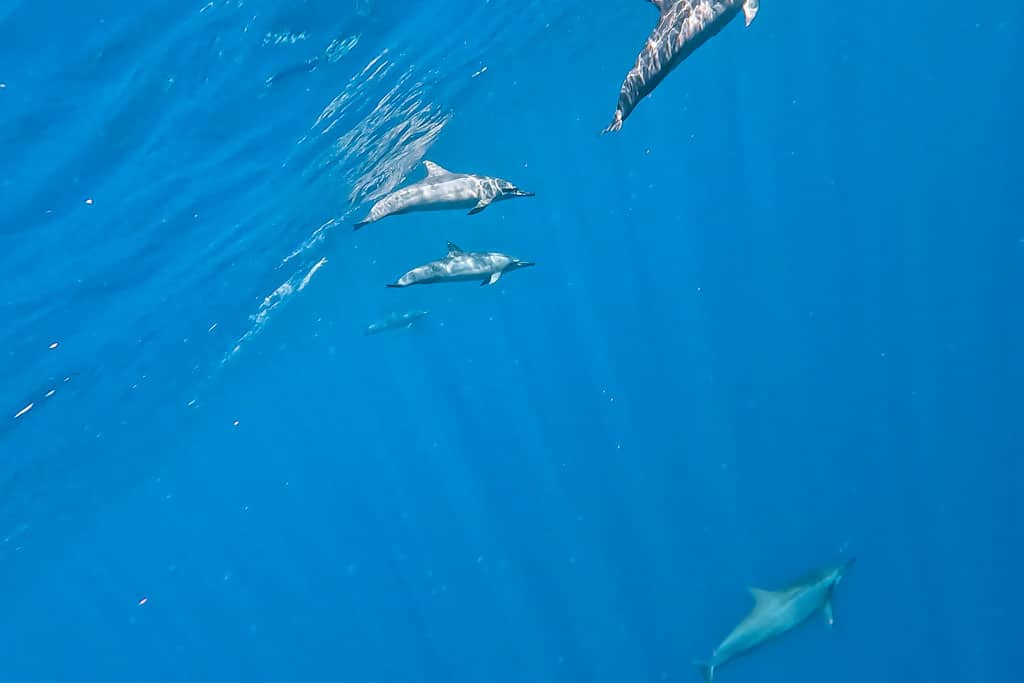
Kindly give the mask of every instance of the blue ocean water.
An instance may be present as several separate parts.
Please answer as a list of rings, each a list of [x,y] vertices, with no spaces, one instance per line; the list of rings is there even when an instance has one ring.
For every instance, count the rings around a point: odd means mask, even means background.
[[[107,3],[0,0],[0,321],[0,681],[51,681],[700,681],[690,661],[705,657],[751,606],[745,586],[780,587],[808,571],[855,556],[859,563],[837,591],[832,632],[819,620],[719,672],[720,681],[1014,680],[1021,608],[1022,537],[1024,202],[1020,181],[1024,9],[1015,4],[765,2],[750,28],[734,21],[643,101],[619,133],[603,136],[623,78],[657,18],[648,2],[147,0]],[[393,217],[354,233],[350,227],[383,193],[423,176],[422,160],[512,179],[537,197],[499,203],[472,217],[446,212]],[[539,263],[486,288],[465,284],[385,290],[405,269],[443,255],[449,239],[467,249],[503,251]],[[420,327],[365,337],[366,324],[406,308],[432,311]]]

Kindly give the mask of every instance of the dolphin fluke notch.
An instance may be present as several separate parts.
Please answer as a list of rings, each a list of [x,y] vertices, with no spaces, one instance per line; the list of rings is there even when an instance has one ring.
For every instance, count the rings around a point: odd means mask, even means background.
[[[714,672],[715,668],[714,665],[698,661],[693,663],[706,683],[712,683],[714,676]]]

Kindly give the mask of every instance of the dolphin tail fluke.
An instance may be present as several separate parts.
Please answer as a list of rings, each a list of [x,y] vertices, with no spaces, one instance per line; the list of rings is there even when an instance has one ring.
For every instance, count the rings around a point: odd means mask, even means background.
[[[704,662],[699,662],[694,662],[694,663],[701,675],[705,683],[712,683],[714,675],[714,665]]]
[[[615,117],[613,120],[605,129],[601,131],[601,136],[610,132],[615,132],[621,130],[623,124],[623,120],[620,114],[617,111]]]

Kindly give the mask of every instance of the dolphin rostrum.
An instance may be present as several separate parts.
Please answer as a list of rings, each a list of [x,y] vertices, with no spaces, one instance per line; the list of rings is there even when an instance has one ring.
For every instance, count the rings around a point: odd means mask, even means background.
[[[492,284],[498,281],[504,272],[536,265],[531,262],[525,262],[501,253],[491,252],[465,252],[451,242],[447,242],[448,252],[445,257],[415,268],[402,275],[395,284],[387,284],[391,288],[405,287],[411,285],[463,281],[481,281],[481,286]]]
[[[717,669],[727,662],[750,651],[760,645],[791,630],[819,611],[823,611],[827,624],[831,627],[834,622],[832,604],[833,591],[854,563],[855,559],[851,559],[841,566],[813,573],[783,590],[775,592],[756,588],[749,589],[755,603],[754,608],[714,651],[709,661],[695,663],[706,681],[711,682]]]
[[[653,91],[670,72],[733,19],[742,10],[748,27],[754,19],[759,9],[759,0],[649,0],[660,11],[660,19],[638,56],[635,64],[624,79],[613,121],[603,132],[617,131],[639,102]]]
[[[401,328],[410,328],[430,314],[428,310],[411,310],[401,312],[394,312],[379,320],[373,322],[368,325],[364,332],[365,335],[372,335],[391,330]]]
[[[516,197],[532,197],[535,193],[522,191],[515,184],[503,179],[475,174],[453,173],[430,161],[423,161],[427,174],[424,179],[388,194],[374,204],[365,218],[353,226],[355,230],[388,216],[418,211],[470,208],[469,215],[481,212],[493,202]]]

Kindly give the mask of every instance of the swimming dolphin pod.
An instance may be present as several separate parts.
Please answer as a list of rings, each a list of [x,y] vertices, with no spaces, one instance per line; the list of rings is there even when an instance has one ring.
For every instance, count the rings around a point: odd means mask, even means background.
[[[478,214],[493,202],[518,197],[532,197],[535,193],[523,191],[510,181],[499,178],[474,174],[454,173],[431,161],[423,161],[427,174],[424,179],[390,193],[375,203],[365,218],[353,226],[357,230],[366,225],[380,220],[388,216],[420,211],[470,209],[469,215]]]
[[[834,622],[832,603],[834,589],[856,561],[851,559],[842,565],[816,572],[779,591],[769,591],[757,588],[749,588],[755,604],[751,612],[732,631],[715,650],[708,661],[695,663],[706,682],[712,682],[717,669],[727,662],[791,630],[819,611],[823,613],[830,628]]]
[[[651,93],[671,71],[742,12],[749,27],[758,12],[759,0],[648,0],[659,9],[659,20],[623,83],[613,120],[604,132],[617,131],[642,99]],[[716,673],[724,664],[792,630],[820,611],[830,627],[833,623],[832,597],[836,587],[855,562],[851,559],[841,566],[817,572],[780,591],[749,588],[755,603],[751,611],[714,650],[707,662],[695,662],[705,681],[711,683]],[[431,161],[423,161],[427,174],[425,178],[388,194],[374,204],[364,219],[354,225],[356,229],[389,216],[418,211],[466,208],[472,215],[482,211],[493,202],[515,197],[534,196],[506,180],[480,175],[451,172]],[[413,268],[386,287],[401,288],[416,285],[463,281],[479,281],[482,286],[494,284],[507,272],[536,265],[499,252],[467,252],[448,241],[448,251],[444,257]],[[426,310],[393,314],[368,326],[365,333],[372,334],[409,326],[426,315]]]
[[[660,11],[659,20],[622,84],[617,107],[612,121],[603,132],[617,131],[642,99],[651,93],[669,73],[742,11],[748,27],[758,12],[759,0],[648,0]]]

